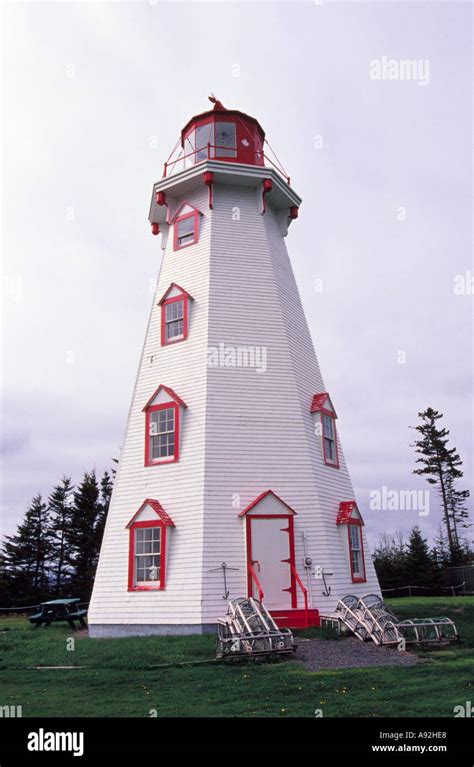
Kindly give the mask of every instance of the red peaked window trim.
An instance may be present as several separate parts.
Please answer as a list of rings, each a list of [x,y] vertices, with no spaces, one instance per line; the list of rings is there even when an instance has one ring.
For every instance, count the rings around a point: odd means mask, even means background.
[[[187,339],[188,335],[188,301],[187,294],[181,293],[182,294],[163,300],[161,304],[161,346],[176,344]],[[176,337],[168,339],[166,337],[166,308],[167,306],[179,302],[183,302],[183,330],[182,334]]]
[[[314,395],[311,404],[310,408],[310,412],[317,412],[321,411],[331,415],[331,417],[338,418],[334,408],[330,397],[328,392],[322,392]],[[329,400],[330,408],[326,407],[326,400]]]
[[[165,589],[166,558],[167,552],[167,527],[175,527],[174,523],[158,501],[151,499],[146,499],[127,525],[129,532],[129,552],[128,575],[128,591],[160,591]],[[161,529],[160,539],[160,573],[158,582],[143,583],[138,586],[135,582],[135,538],[136,530],[146,528],[156,528],[157,527]],[[155,512],[157,516],[157,520],[138,521],[139,516],[145,505],[149,505]]]
[[[349,559],[351,571],[351,578],[353,583],[364,583],[367,581],[366,574],[365,561],[364,546],[362,532],[362,527],[363,523],[358,519],[351,518],[347,521],[348,537],[348,543]],[[359,536],[362,571],[362,575],[355,575],[353,566],[352,557],[351,528],[352,527],[357,527]]]
[[[165,391],[172,400],[179,405],[185,408],[188,406],[185,403],[174,391],[171,387],[166,386],[162,384],[157,387],[157,388],[146,404],[142,410],[143,413],[148,409],[161,390]]]
[[[354,499],[350,501],[346,501],[340,502],[336,523],[337,525],[349,523],[352,517],[353,510],[358,512],[358,508]],[[357,522],[357,518],[354,518]]]
[[[194,244],[198,241],[199,227],[199,213],[195,208],[193,211],[179,216],[175,218],[173,228],[174,238],[173,242],[174,250],[177,251]],[[192,218],[193,218],[193,238],[182,244],[179,243],[178,231],[180,222]]]
[[[290,514],[295,515],[298,513],[278,496],[273,490],[270,489],[261,493],[249,504],[240,512],[238,516],[243,516],[245,515],[269,494],[273,496],[285,506],[289,510]],[[274,514],[270,516],[275,516]]]
[[[192,296],[185,290],[181,286],[174,282],[173,281],[163,295],[158,303],[159,306],[168,298],[168,294],[174,289],[175,289],[181,294],[185,296],[190,300],[194,300]]]
[[[143,409],[145,413],[145,451],[144,466],[151,466],[176,462],[179,460],[180,418],[180,407],[187,408],[186,404],[171,388],[161,384],[152,395]],[[161,409],[173,409],[174,413],[174,450],[172,455],[158,459],[152,459],[150,452],[150,432],[151,414]],[[165,391],[172,401],[151,405],[161,390]]]

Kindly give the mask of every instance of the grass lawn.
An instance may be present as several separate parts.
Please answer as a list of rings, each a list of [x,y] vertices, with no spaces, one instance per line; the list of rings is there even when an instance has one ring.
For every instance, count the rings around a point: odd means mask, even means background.
[[[179,666],[180,662],[213,660],[216,640],[212,636],[178,637],[153,637],[93,640],[85,636],[74,637],[75,650],[68,650],[69,627],[54,624],[47,629],[35,629],[22,617],[0,618],[0,706],[22,706],[22,716],[124,716],[147,717],[154,708],[159,716],[218,716],[313,717],[316,709],[322,709],[323,715],[349,717],[453,716],[453,707],[474,699],[474,597],[389,599],[391,606],[400,618],[446,615],[456,621],[462,640],[461,644],[443,648],[417,650],[424,662],[414,667],[385,667],[309,672],[293,661],[198,664],[194,666]],[[33,666],[75,666],[61,669],[38,669]],[[156,666],[168,663],[177,665],[162,668]],[[319,635],[313,628],[311,635]]]

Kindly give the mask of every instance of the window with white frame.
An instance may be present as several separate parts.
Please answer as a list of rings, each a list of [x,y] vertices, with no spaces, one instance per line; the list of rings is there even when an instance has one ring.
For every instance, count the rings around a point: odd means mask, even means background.
[[[365,572],[363,556],[362,539],[362,535],[361,526],[357,524],[349,524],[348,527],[351,568],[352,576],[353,580],[365,580]]]
[[[149,415],[149,449],[148,456],[151,463],[163,459],[171,458],[175,457],[176,451],[176,405],[171,405],[168,407],[159,406],[155,408],[150,408]]]
[[[335,422],[333,417],[322,412],[322,428],[323,434],[324,456],[326,463],[337,465],[338,461],[336,443]]]
[[[160,581],[161,566],[161,536],[162,530],[160,526],[154,526],[150,527],[137,527],[134,532],[134,581],[135,585],[150,583],[155,583]]]
[[[197,215],[193,212],[177,219],[175,223],[175,248],[178,249],[191,244],[197,241]]]
[[[164,343],[168,343],[175,340],[182,340],[185,332],[184,321],[184,313],[185,315],[184,303],[186,299],[172,300],[164,303],[163,309],[164,311]]]

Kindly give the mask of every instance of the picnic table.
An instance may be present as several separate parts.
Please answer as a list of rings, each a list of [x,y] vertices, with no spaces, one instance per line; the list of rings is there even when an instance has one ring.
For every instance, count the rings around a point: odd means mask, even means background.
[[[75,621],[78,620],[81,626],[87,627],[85,619],[87,613],[87,609],[79,609],[80,598],[70,598],[66,599],[59,599],[46,602],[41,604],[37,613],[29,616],[29,621],[38,628],[43,623],[45,628],[53,622],[67,621],[70,627],[74,630],[76,629]]]

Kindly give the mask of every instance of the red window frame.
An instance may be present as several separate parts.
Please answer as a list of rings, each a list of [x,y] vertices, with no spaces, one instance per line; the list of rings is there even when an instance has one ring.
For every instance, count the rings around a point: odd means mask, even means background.
[[[179,416],[180,416],[178,404],[172,401],[148,407],[145,414],[145,466],[152,466],[173,463],[179,460],[179,435],[180,431]],[[174,452],[172,457],[158,459],[152,460],[150,456],[150,428],[150,414],[159,410],[168,409],[174,409]]]
[[[323,450],[324,464],[339,469],[340,467],[338,450],[337,439],[336,419],[334,413],[324,409],[320,409],[321,429],[321,434]],[[324,416],[331,418],[333,426],[334,437],[335,451],[335,455],[336,459],[335,462],[328,460],[326,450],[324,431],[323,415]]]
[[[351,578],[353,583],[361,583],[366,582],[366,571],[365,564],[364,545],[362,531],[362,524],[360,520],[354,519],[350,519],[347,524],[348,532],[348,541],[349,559],[351,571]],[[360,548],[362,571],[363,575],[355,574],[354,571],[352,561],[352,545],[350,531],[351,526],[357,528],[359,532]]]
[[[198,240],[199,221],[198,220],[199,213],[196,209],[190,212],[179,216],[175,219],[173,226],[174,232],[174,249],[175,251],[183,249],[191,245],[195,244]],[[178,224],[182,221],[192,217],[194,218],[193,227],[193,232],[194,236],[192,240],[181,245],[178,240]]]
[[[161,304],[161,346],[170,345],[187,339],[188,335],[188,296],[183,293],[165,300]],[[183,334],[179,337],[168,339],[166,337],[166,306],[177,301],[183,301]]]
[[[136,522],[132,523],[129,529],[129,555],[128,578],[128,591],[160,591],[165,589],[165,582],[166,544],[166,529],[167,525],[159,519],[150,521]],[[136,585],[134,573],[135,569],[135,532],[137,529],[150,528],[154,528],[158,526],[161,530],[160,551],[160,576],[158,582],[150,582],[150,584],[144,584]]]

